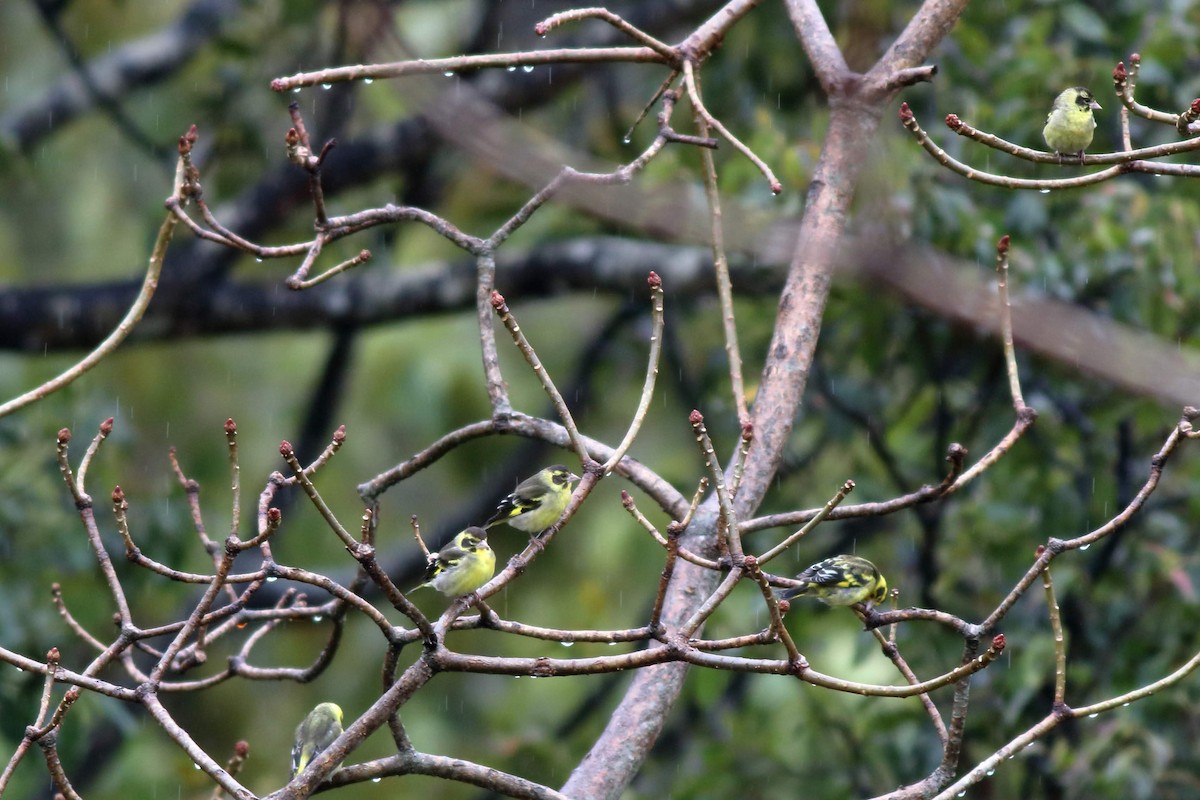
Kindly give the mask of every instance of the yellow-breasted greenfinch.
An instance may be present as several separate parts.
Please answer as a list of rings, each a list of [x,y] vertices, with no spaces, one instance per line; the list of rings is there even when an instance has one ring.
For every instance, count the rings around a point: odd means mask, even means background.
[[[1072,87],[1061,92],[1055,99],[1043,131],[1043,136],[1046,143],[1052,150],[1060,154],[1070,154],[1082,157],[1084,150],[1091,144],[1096,126],[1093,111],[1102,109],[1090,91],[1084,87]]]
[[[342,725],[343,711],[336,703],[324,702],[316,706],[305,718],[296,729],[294,745],[291,754],[291,761],[293,777],[301,772],[306,766],[332,743],[343,731]]]
[[[573,484],[580,478],[563,465],[552,465],[520,483],[513,492],[502,499],[484,527],[489,528],[504,522],[519,530],[537,535],[556,522],[562,514],[572,493]]]
[[[452,542],[436,553],[430,555],[422,583],[411,591],[428,586],[449,597],[454,597],[469,594],[485,584],[493,576],[495,569],[495,555],[487,541],[487,530],[473,525],[458,533]]]
[[[873,563],[862,557],[844,554],[831,557],[812,565],[795,577],[802,582],[802,586],[782,591],[779,599],[789,599],[802,596],[817,598],[829,605],[848,606],[866,602],[870,605],[883,602],[889,592],[885,578]]]

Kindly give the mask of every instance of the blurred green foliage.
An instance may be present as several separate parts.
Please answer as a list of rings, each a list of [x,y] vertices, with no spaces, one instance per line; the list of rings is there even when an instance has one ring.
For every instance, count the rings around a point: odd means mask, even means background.
[[[280,468],[278,440],[297,436],[331,342],[327,333],[278,334],[130,345],[71,388],[0,423],[0,645],[36,657],[56,645],[74,668],[92,655],[61,623],[48,597],[55,581],[82,625],[104,637],[113,611],[54,461],[54,431],[72,427],[75,463],[103,418],[117,422],[88,479],[111,553],[121,554],[106,498],[118,482],[129,496],[134,537],[148,555],[182,569],[207,568],[166,453],[173,446],[187,475],[200,481],[206,526],[215,539],[230,530],[229,470],[221,425],[230,416],[239,424],[244,517],[270,471]],[[282,163],[287,100],[268,91],[269,78],[339,62],[339,4],[298,1],[248,6],[209,47],[168,80],[121,98],[122,108],[163,151],[140,150],[99,112],[66,125],[25,154],[0,153],[0,276],[11,286],[80,282],[138,276],[169,190],[171,142],[194,121],[213,149],[204,182],[214,205],[232,199]],[[1106,521],[1133,496],[1179,410],[1080,376],[1072,366],[1021,355],[1027,401],[1041,413],[1033,432],[970,489],[941,506],[818,528],[785,559],[795,570],[830,553],[856,549],[881,565],[904,603],[930,604],[978,621],[1004,596],[1048,537],[1077,535]],[[942,169],[910,141],[889,110],[868,154],[857,213],[990,270],[997,236],[1013,235],[1013,289],[1061,299],[1191,349],[1200,307],[1195,255],[1200,219],[1200,183],[1135,175],[1086,190],[1020,194],[970,183]],[[997,342],[857,282],[836,285],[793,449],[763,512],[821,505],[847,477],[859,485],[850,501],[884,499],[940,479],[951,441],[981,455],[1009,429],[1013,416]],[[1102,101],[1095,152],[1119,143],[1118,104],[1109,87],[1114,63],[1141,53],[1140,101],[1177,111],[1200,93],[1198,2],[1052,2],[974,3],[934,56],[938,78],[903,93],[926,129],[953,155],[985,170],[1030,177],[1050,171],[993,153],[937,125],[947,112],[1014,142],[1037,147],[1048,103],[1063,85],[1088,84]],[[693,671],[657,749],[627,797],[866,797],[925,776],[941,754],[919,702],[837,695],[782,678]],[[1196,457],[1182,447],[1147,509],[1117,536],[1055,562],[1054,577],[1069,639],[1068,703],[1083,705],[1148,683],[1175,669],[1198,649]],[[350,527],[361,511],[354,487],[460,425],[487,417],[472,312],[402,320],[360,333],[334,417],[350,438],[318,484]],[[442,674],[404,709],[404,722],[419,749],[467,758],[558,787],[599,732],[629,676],[545,680]],[[736,28],[702,75],[710,108],[774,167],[789,189],[774,201],[754,167],[726,146],[717,155],[726,202],[773,216],[798,214],[827,122],[824,101],[780,4],[764,4]],[[968,797],[1194,798],[1200,765],[1193,746],[1199,681],[1194,678],[1142,703],[1064,726],[1006,765]],[[492,603],[501,615],[551,627],[622,628],[644,622],[661,568],[661,551],[620,509],[618,480],[608,480],[531,572]],[[168,699],[169,708],[218,761],[242,738],[252,747],[243,780],[260,793],[283,783],[294,724],[319,700],[336,700],[354,717],[379,694],[382,647],[374,628],[352,621],[333,666],[312,685],[236,682]],[[583,293],[546,302],[507,297],[552,376],[576,389],[577,419],[591,436],[617,442],[640,389],[648,328],[642,311],[596,341],[632,298]],[[737,441],[717,305],[711,297],[676,297],[667,286],[668,361],[635,455],[689,495],[702,469],[685,417],[700,407],[723,454]],[[145,716],[112,700],[84,695],[60,739],[65,765],[92,798],[208,795],[208,782]],[[963,770],[1049,713],[1054,657],[1042,594],[1032,591],[1006,619],[1007,654],[974,680]],[[433,536],[450,532],[496,476],[567,457],[502,437],[466,445],[385,496],[379,547],[391,557],[411,551],[410,514]],[[548,103],[520,110],[520,121],[610,162],[630,157],[619,137],[662,77],[653,68],[599,67]],[[28,3],[0,3],[0,117],[34,102],[69,70]],[[435,207],[470,233],[487,233],[530,193],[447,148],[424,175]],[[816,669],[850,679],[894,684],[901,680],[848,612],[800,604],[788,625]],[[165,2],[146,15],[131,4],[95,0],[71,4],[61,20],[87,57],[154,31],[185,5]],[[348,100],[334,92],[299,95],[317,136],[372,133],[412,109],[410,99],[378,82]],[[823,3],[851,65],[866,68],[906,23],[915,3]],[[489,3],[402,3],[395,24],[422,56],[460,53]],[[276,559],[349,580],[353,565],[309,505],[292,502],[274,547]],[[141,625],[176,619],[198,594],[117,563]],[[455,254],[435,235],[408,227],[373,239],[374,269],[404,270]],[[35,712],[41,681],[0,666],[0,754],[10,753]],[[899,645],[919,676],[933,676],[958,663],[961,644],[938,629],[916,624],[898,630]],[[543,210],[513,245],[637,229],[555,206]],[[262,664],[307,665],[322,644],[326,626],[295,623],[268,637],[254,653]],[[742,296],[737,307],[748,384],[756,384],[777,300]],[[70,364],[69,355],[0,357],[0,392],[10,397]],[[747,587],[726,603],[706,632],[729,636],[763,626],[761,604]],[[415,187],[391,174],[330,199],[338,213],[390,201]],[[549,414],[545,396],[511,347],[500,354],[517,408]],[[459,649],[507,655],[560,654],[539,643],[476,631],[455,637]],[[698,180],[698,160],[680,147],[650,166],[645,184]],[[34,755],[17,771],[12,796],[33,797],[47,782]],[[405,777],[403,792],[476,798],[475,788]],[[281,280],[291,266],[241,259],[237,278]],[[304,236],[312,225],[302,209],[267,237],[272,244]],[[1169,141],[1175,132],[1133,120],[1135,146]],[[522,545],[521,535],[501,529],[492,542],[504,560]],[[352,760],[387,755],[391,740],[377,733]],[[790,530],[754,533],[750,547],[763,550]],[[84,761],[100,741],[112,742],[100,765]],[[563,656],[615,652],[610,647],[577,645]],[[342,791],[346,798],[375,796],[369,784]],[[431,612],[443,601],[431,594],[418,600]],[[671,41],[688,28],[652,32]]]

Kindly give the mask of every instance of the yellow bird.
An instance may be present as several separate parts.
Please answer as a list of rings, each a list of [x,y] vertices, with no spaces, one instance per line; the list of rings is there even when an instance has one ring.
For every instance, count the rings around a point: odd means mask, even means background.
[[[326,702],[318,705],[309,713],[296,729],[294,746],[291,755],[291,764],[293,777],[303,771],[305,767],[331,744],[343,731],[342,725],[343,715],[342,709],[336,703]]]
[[[783,591],[779,598],[785,600],[801,596],[814,597],[829,605],[838,606],[848,606],[868,602],[868,606],[883,602],[889,593],[886,580],[876,566],[865,558],[844,554],[831,557],[812,565],[795,577],[802,582],[801,586]]]
[[[1102,109],[1090,91],[1084,87],[1073,87],[1065,90],[1058,95],[1054,102],[1043,131],[1044,140],[1051,149],[1061,155],[1068,154],[1082,157],[1084,150],[1091,144],[1096,124],[1093,111]]]
[[[454,597],[469,594],[485,584],[493,576],[495,569],[495,555],[487,541],[487,530],[473,525],[457,534],[451,543],[436,553],[430,555],[422,582],[411,591],[429,586],[449,597]]]
[[[542,470],[519,484],[513,492],[502,499],[484,527],[490,528],[505,522],[519,530],[537,535],[556,522],[562,514],[571,496],[573,484],[580,478],[563,465],[553,465]]]

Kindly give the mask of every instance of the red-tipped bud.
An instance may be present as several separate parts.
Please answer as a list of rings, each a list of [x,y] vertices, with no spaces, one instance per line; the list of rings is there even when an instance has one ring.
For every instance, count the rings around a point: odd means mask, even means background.
[[[60,445],[68,443],[71,439],[71,432],[69,428],[64,427],[57,432],[57,441]]]
[[[627,509],[631,509],[634,503],[632,496],[625,490],[621,490],[621,499],[623,506]]]
[[[689,416],[689,421],[691,425],[696,426],[703,424],[704,418],[702,414],[697,410],[693,410]]]
[[[1118,62],[1112,73],[1113,75],[1114,81],[1123,82],[1127,79],[1127,74],[1124,62]]]
[[[1191,113],[1194,114],[1200,115],[1200,97],[1192,101],[1189,108]]]
[[[1035,549],[1035,557],[1041,557],[1044,553],[1046,549],[1045,545],[1039,545]]]
[[[115,504],[120,504],[125,501],[125,497],[122,488],[118,485],[114,487],[111,496],[112,502]]]
[[[648,276],[647,281],[648,285],[652,288],[661,288],[662,284],[662,279],[655,271],[651,271]]]
[[[282,92],[286,90],[286,86],[283,80],[279,78],[276,78],[271,80],[270,86],[271,90],[277,92]]]
[[[772,195],[779,195],[783,190],[783,185],[778,181],[776,180],[771,182],[770,188]]]
[[[744,563],[747,568],[754,569],[758,567],[757,557],[753,555],[744,555]]]
[[[992,647],[998,652],[1002,652],[1006,646],[1006,639],[1004,634],[997,634],[992,641]]]
[[[282,518],[282,513],[280,509],[276,507],[271,507],[268,509],[267,516],[268,521],[272,524],[278,524]]]
[[[741,428],[741,437],[743,441],[749,441],[753,439],[754,429],[753,422],[747,421],[742,423]]]
[[[198,132],[196,124],[192,124],[187,132],[179,138],[178,149],[180,155],[189,154],[198,138]]]
[[[505,305],[505,298],[497,291],[493,290],[490,297],[491,304],[495,310],[500,311]]]
[[[997,241],[997,252],[1002,255],[1007,253],[1009,251],[1010,243],[1010,236],[1006,233]]]
[[[546,36],[549,31],[549,27],[544,21],[537,23],[534,27],[534,31],[537,36],[542,37]]]
[[[226,435],[235,435],[237,432],[237,427],[235,422],[232,418],[228,418],[224,424],[224,431]]]
[[[954,112],[946,115],[945,122],[946,126],[956,132],[960,130],[964,126],[961,120]]]
[[[906,123],[912,120],[914,116],[907,102],[902,102],[899,109],[899,117],[901,121]]]
[[[343,444],[346,438],[346,428],[344,424],[341,424],[335,431],[333,435],[333,441],[337,444]]]
[[[46,661],[52,663],[58,663],[61,657],[60,652],[57,647],[53,647],[46,653]]]
[[[1133,53],[1130,57],[1130,64],[1134,66],[1140,65],[1141,58],[1139,53]]]
[[[243,759],[249,756],[249,745],[247,741],[243,740],[239,740],[235,745],[234,751],[236,756]]]
[[[102,434],[106,436],[113,430],[114,418],[110,417],[100,424],[99,429]]]
[[[280,454],[286,459],[294,456],[294,450],[292,445],[288,440],[283,440],[279,447]]]
[[[285,135],[285,143],[290,147],[294,147],[299,144],[301,140],[300,135],[294,127],[289,129]]]

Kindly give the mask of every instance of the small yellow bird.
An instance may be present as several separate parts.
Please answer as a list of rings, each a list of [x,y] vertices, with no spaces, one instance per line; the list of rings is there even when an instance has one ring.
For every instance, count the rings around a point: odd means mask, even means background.
[[[1043,136],[1046,143],[1052,150],[1061,155],[1071,154],[1081,158],[1084,151],[1091,143],[1096,125],[1093,112],[1102,109],[1090,91],[1084,87],[1072,87],[1061,92],[1055,99],[1043,131]]]
[[[552,465],[520,483],[513,492],[502,499],[484,527],[489,528],[504,522],[519,530],[533,534],[539,534],[557,521],[566,507],[572,493],[572,487],[580,478],[563,465]]]
[[[829,605],[838,606],[848,606],[868,602],[868,606],[883,602],[889,592],[885,578],[873,563],[861,557],[843,554],[831,557],[812,565],[796,576],[797,580],[803,582],[801,586],[783,591],[779,598],[785,600],[801,596],[814,597]]]
[[[430,555],[422,582],[411,591],[430,586],[448,597],[454,597],[469,594],[485,584],[493,576],[495,569],[495,555],[486,539],[488,531],[474,525],[457,534],[451,543],[436,553]]]
[[[291,753],[291,763],[293,777],[301,772],[343,732],[342,724],[343,714],[342,710],[336,703],[326,702],[318,705],[309,713],[296,729],[294,746]],[[334,771],[340,768],[340,762]]]

